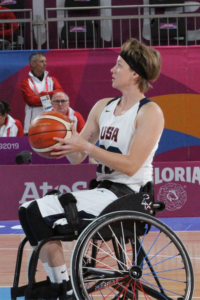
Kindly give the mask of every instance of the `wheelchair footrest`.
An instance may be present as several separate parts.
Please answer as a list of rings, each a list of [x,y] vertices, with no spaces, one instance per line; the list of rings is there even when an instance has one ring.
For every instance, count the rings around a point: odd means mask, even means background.
[[[42,298],[46,299],[47,298],[56,298],[63,295],[66,295],[67,291],[72,289],[70,281],[63,281],[62,283],[58,284],[52,284],[49,279],[48,277],[47,280],[39,282],[34,283],[31,288],[29,287],[31,286],[27,285],[19,287],[15,287],[11,288],[11,298],[16,299],[14,298],[25,296],[25,300],[32,300]]]
[[[13,298],[25,296],[26,291],[28,287],[28,285],[23,285],[25,286],[17,287],[12,287],[11,290],[11,297]],[[51,284],[50,280],[48,278],[47,280],[35,283],[34,284],[34,288],[37,288],[46,286],[50,286]]]

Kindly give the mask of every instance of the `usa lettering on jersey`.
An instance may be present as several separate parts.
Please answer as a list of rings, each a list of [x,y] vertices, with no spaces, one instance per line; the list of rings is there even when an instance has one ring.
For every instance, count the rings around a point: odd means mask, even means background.
[[[109,126],[103,126],[101,130],[100,139],[102,140],[106,139],[107,140],[113,140],[115,142],[119,141],[118,140],[118,138],[119,128],[117,128]]]

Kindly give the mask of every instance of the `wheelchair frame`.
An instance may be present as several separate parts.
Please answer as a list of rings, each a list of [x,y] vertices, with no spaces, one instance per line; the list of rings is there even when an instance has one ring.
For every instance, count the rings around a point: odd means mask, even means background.
[[[191,300],[194,288],[194,276],[191,261],[186,249],[177,235],[166,225],[151,215],[163,208],[162,203],[152,203],[152,194],[149,201],[145,203],[151,208],[144,212],[138,212],[130,210],[121,210],[109,213],[109,210],[105,210],[106,214],[101,215],[89,224],[78,237],[72,254],[70,267],[71,285],[66,282],[52,286],[49,279],[37,283],[35,279],[37,265],[40,251],[43,245],[48,242],[57,240],[66,241],[76,239],[76,237],[67,235],[57,236],[45,239],[39,243],[32,253],[28,270],[28,284],[19,288],[19,280],[24,246],[28,240],[25,237],[19,246],[18,252],[13,286],[11,290],[11,299],[14,300],[21,296],[25,296],[25,300],[53,297],[56,299],[65,295],[72,285],[76,299],[82,300],[101,299],[124,300],[129,299],[136,300],[140,299],[177,300]],[[171,287],[172,283],[176,284]],[[169,248],[170,254],[167,251]]]

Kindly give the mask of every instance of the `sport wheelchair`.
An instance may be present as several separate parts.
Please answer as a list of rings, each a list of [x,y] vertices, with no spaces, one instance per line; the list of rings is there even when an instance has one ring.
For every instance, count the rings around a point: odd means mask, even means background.
[[[71,229],[51,238],[48,238],[40,242],[37,247],[33,250],[28,268],[28,284],[24,286],[19,286],[20,271],[24,247],[27,241],[25,237],[19,246],[13,285],[11,289],[11,299],[15,300],[19,297],[24,296],[26,300],[31,299],[65,299],[66,291],[73,288],[74,294],[74,299],[85,300],[83,299],[94,300],[106,299],[113,300],[125,300],[130,299],[135,300],[144,299],[148,300],[152,299],[165,300],[191,300],[194,288],[194,276],[191,261],[186,249],[177,235],[166,225],[155,217],[155,212],[164,210],[164,203],[160,202],[154,202],[153,193],[143,191],[143,193],[132,194],[119,198],[108,206],[102,211],[101,215],[93,220],[82,220],[81,227],[81,233],[76,237]],[[71,241],[76,239],[76,243],[71,257],[70,274],[70,278],[71,284],[67,282],[51,285],[49,278],[44,281],[36,282],[36,272],[40,250],[44,244],[52,240]]]

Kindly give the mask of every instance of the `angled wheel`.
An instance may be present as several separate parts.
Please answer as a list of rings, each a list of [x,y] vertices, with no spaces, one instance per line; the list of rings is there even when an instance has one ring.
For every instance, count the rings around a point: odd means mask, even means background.
[[[122,211],[105,215],[101,217],[88,226],[80,236],[75,246],[71,260],[71,276],[73,288],[77,299],[134,299],[184,300],[191,300],[193,295],[194,281],[193,268],[187,251],[179,238],[170,228],[160,221],[153,217],[142,213],[126,211]]]

